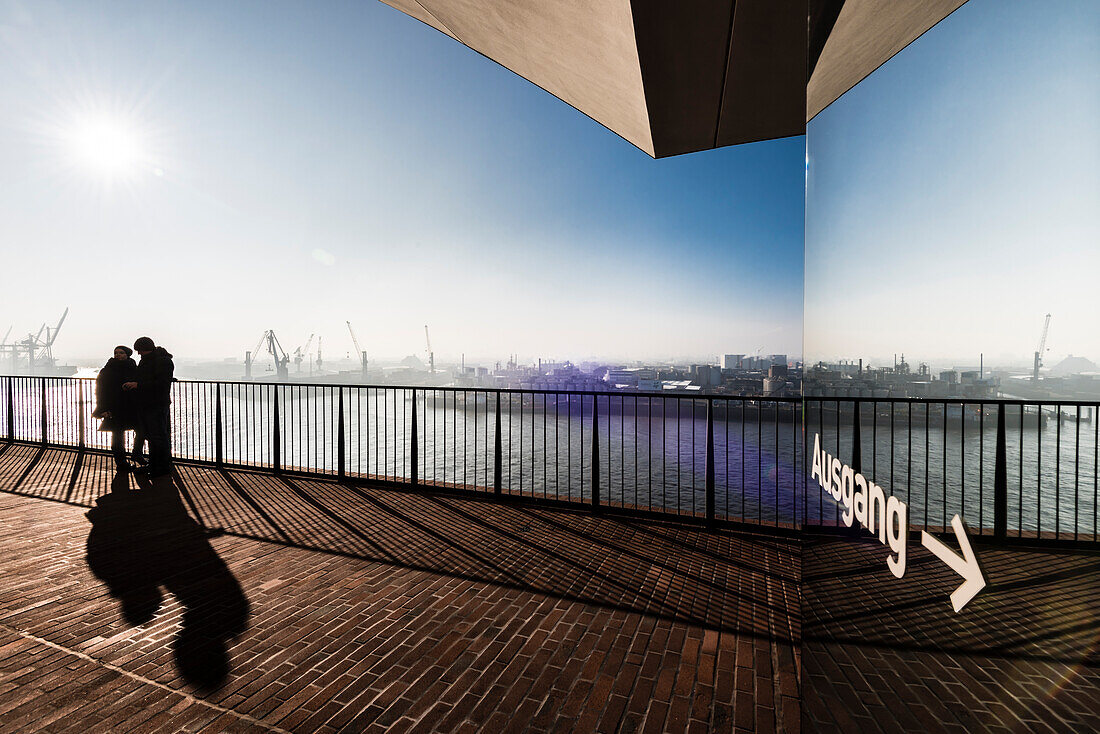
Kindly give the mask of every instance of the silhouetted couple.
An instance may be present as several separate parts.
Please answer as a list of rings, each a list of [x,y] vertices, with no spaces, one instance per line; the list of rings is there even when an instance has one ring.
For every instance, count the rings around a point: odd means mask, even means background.
[[[135,430],[135,439],[131,457],[137,466],[133,470],[154,477],[167,476],[171,469],[170,422],[170,395],[174,369],[171,355],[162,347],[157,347],[150,337],[141,337],[134,342],[134,349],[140,356],[140,362],[135,363],[130,349],[124,346],[115,347],[113,356],[100,371],[96,381],[96,407],[92,417],[103,419],[99,430],[112,432],[111,448],[118,471],[130,471],[125,449],[125,430]],[[143,454],[146,441],[150,449],[147,467]]]

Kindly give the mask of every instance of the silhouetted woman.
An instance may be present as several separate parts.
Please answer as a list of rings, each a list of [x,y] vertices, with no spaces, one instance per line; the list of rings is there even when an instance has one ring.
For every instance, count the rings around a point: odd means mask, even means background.
[[[137,431],[134,449],[135,457],[139,456],[141,435],[138,412],[132,395],[122,389],[122,384],[136,379],[137,365],[131,357],[133,351],[125,346],[116,346],[113,355],[99,372],[96,381],[96,407],[91,416],[102,419],[99,431],[110,431],[112,435],[111,448],[118,471],[126,471],[130,468],[126,461],[125,438],[125,430],[133,430]]]

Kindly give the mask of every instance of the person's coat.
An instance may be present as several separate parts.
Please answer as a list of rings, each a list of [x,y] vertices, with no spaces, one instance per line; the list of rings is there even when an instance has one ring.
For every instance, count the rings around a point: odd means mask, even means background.
[[[158,346],[152,352],[142,355],[137,367],[137,374],[136,381],[138,385],[136,392],[142,409],[154,409],[165,408],[171,404],[171,384],[174,379],[174,364],[172,360],[172,355],[163,348]]]
[[[96,405],[92,417],[103,418],[105,413],[110,412],[112,417],[104,419],[100,427],[102,431],[119,430],[132,430],[137,427],[138,419],[136,402],[133,395],[122,387],[124,383],[137,380],[137,365],[133,359],[120,360],[111,358],[100,371],[96,379]]]

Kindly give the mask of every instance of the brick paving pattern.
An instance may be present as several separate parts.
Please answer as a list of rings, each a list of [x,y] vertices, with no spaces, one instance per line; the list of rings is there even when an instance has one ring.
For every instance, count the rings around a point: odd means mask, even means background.
[[[918,544],[910,541],[907,576],[897,580],[886,568],[884,547],[875,540],[807,536],[803,549],[803,730],[810,732],[1100,732],[1100,553],[1079,551],[975,545],[989,585],[955,615],[948,598],[962,579]]]
[[[799,544],[787,539],[445,495],[418,494],[322,481],[182,466],[172,484],[114,483],[109,457],[13,444],[0,447],[0,521],[4,538],[0,592],[0,731],[98,732],[337,731],[798,731],[800,718]]]

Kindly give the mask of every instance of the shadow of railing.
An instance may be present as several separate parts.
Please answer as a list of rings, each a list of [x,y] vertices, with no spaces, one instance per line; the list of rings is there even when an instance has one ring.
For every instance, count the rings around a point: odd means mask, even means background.
[[[793,641],[797,635],[797,545],[792,541],[719,533],[665,523],[593,516],[587,512],[527,507],[446,495],[402,492],[326,481],[181,467],[178,476],[197,517],[206,525],[219,527],[232,534],[549,595],[565,599],[718,628]]]
[[[799,640],[798,542],[789,538],[724,530],[710,531],[695,525],[594,514],[588,511],[541,507],[423,491],[408,492],[326,480],[178,465],[175,478],[182,500],[200,526],[238,536],[479,582],[726,631],[790,642]],[[0,490],[88,506],[109,489],[105,475],[112,473],[111,457],[88,452],[78,468],[72,451],[15,446],[0,456]]]
[[[990,656],[1055,663],[1100,665],[1100,552],[1081,550],[981,546],[977,549],[988,585],[956,615],[947,599],[962,579],[943,563],[921,549],[910,554],[905,578],[896,580],[887,569],[882,546],[873,540],[811,536],[803,544],[803,612],[805,641],[967,655]]]

